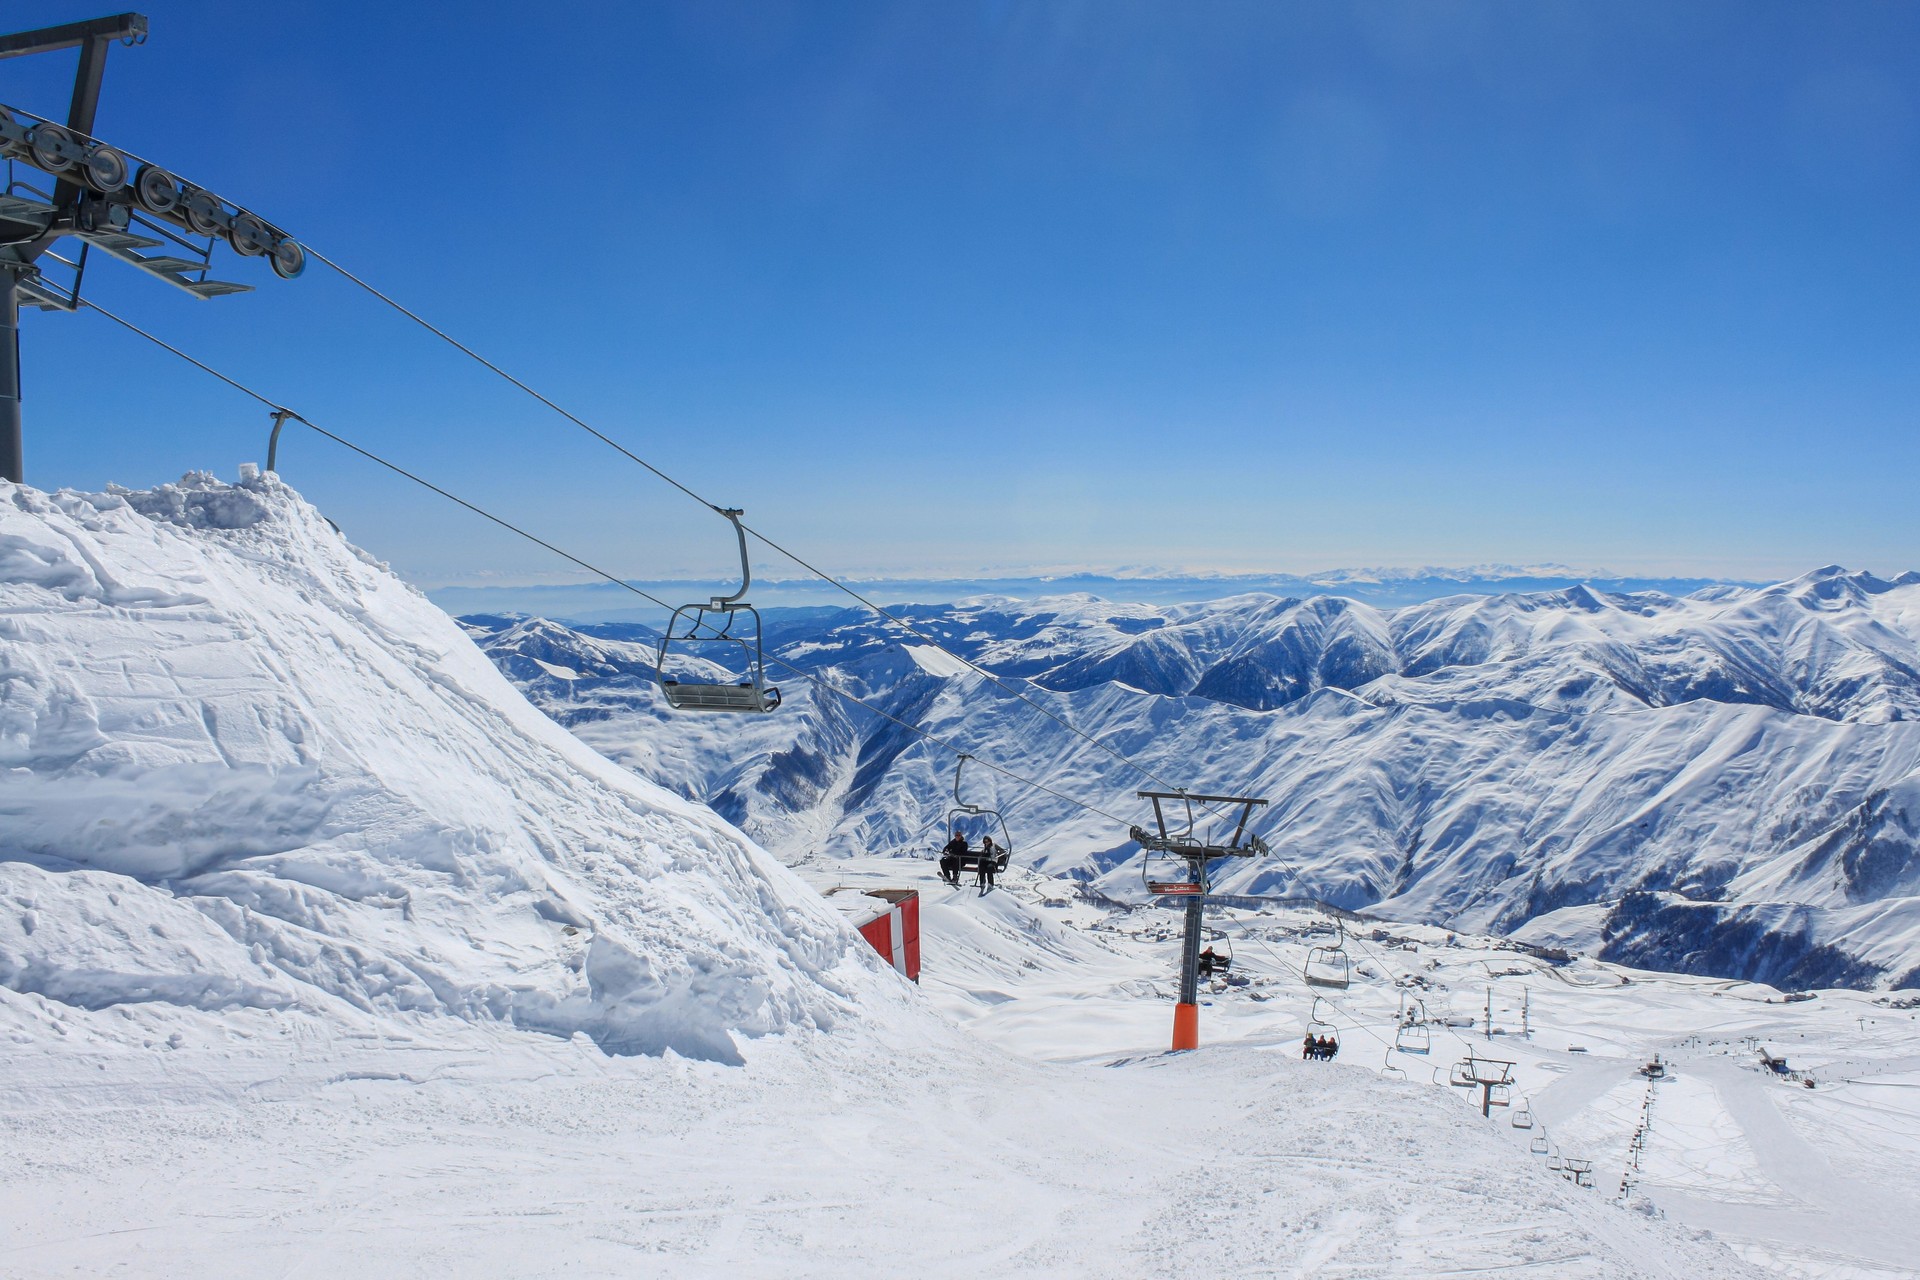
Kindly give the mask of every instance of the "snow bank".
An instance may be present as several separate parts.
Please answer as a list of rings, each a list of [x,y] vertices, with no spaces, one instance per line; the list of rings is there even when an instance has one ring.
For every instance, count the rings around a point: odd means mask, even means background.
[[[601,759],[529,705],[437,607],[343,539],[277,477],[252,475],[232,486],[198,473],[149,492],[49,493],[0,482],[0,990],[89,1009],[144,1002],[195,1010],[284,1009],[498,1023],[563,1036],[583,1031],[610,1054],[661,1053],[737,1061],[737,1038],[830,1026],[893,982],[809,891],[715,816]]]

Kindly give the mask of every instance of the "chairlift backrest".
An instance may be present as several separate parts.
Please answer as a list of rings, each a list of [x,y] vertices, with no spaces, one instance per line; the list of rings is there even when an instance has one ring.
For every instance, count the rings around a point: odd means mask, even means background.
[[[782,704],[780,691],[766,682],[761,618],[757,610],[742,600],[752,581],[740,509],[716,509],[733,524],[738,540],[743,585],[729,595],[712,597],[706,604],[690,603],[673,610],[656,650],[655,673],[668,704],[675,710],[758,713],[771,712]],[[668,675],[668,659],[676,653],[688,654],[698,647],[717,646],[732,656],[747,678],[743,680],[680,679]],[[735,625],[743,616],[751,621],[751,636],[733,634]]]

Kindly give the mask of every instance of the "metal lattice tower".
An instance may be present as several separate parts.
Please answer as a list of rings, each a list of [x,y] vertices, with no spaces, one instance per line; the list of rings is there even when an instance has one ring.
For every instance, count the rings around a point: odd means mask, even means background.
[[[1198,1048],[1198,968],[1210,865],[1218,860],[1263,855],[1270,851],[1263,839],[1246,829],[1254,809],[1267,805],[1266,799],[1228,796],[1193,795],[1183,791],[1167,792],[1141,791],[1136,795],[1153,803],[1155,830],[1132,826],[1129,835],[1142,848],[1150,864],[1155,855],[1185,864],[1182,879],[1147,880],[1148,891],[1163,897],[1184,897],[1185,923],[1178,998],[1175,1011],[1172,1047],[1175,1051]],[[1237,806],[1240,810],[1231,835],[1224,843],[1209,842],[1193,834],[1193,805]],[[1165,806],[1169,801],[1185,805],[1186,825],[1178,831],[1169,829]]]

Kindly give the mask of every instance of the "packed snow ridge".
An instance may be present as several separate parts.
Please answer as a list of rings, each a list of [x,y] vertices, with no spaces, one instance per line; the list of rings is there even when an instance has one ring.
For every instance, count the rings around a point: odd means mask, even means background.
[[[1516,935],[1647,967],[1805,987],[1920,985],[1920,574],[1886,579],[1831,566],[1770,587],[1715,587],[1684,596],[1575,589],[1447,598],[1391,610],[1337,597],[1244,596],[1178,607],[1110,604],[1087,596],[902,607],[919,630],[1010,680],[1029,699],[1176,784],[1271,799],[1265,832],[1282,857],[1253,863],[1225,883],[1234,892],[1304,896],[1393,918]],[[788,708],[760,722],[719,724],[664,713],[652,686],[650,634],[640,627],[569,628],[544,619],[469,618],[470,630],[533,700],[613,758],[715,807],[780,855],[920,852],[950,799],[951,756],[800,680],[787,680]],[[1110,814],[1137,814],[1133,790],[1152,781],[923,642],[863,613],[770,615],[773,650],[903,719]],[[1005,807],[1022,836],[1020,859],[1137,897],[1139,863],[1118,824],[981,769],[967,798]]]
[[[87,495],[0,485],[0,988],[90,1009],[151,1000],[205,1010],[347,1007],[500,1022],[558,1035],[586,1034],[608,1051],[737,1059],[737,1038],[835,1024],[874,975],[841,926],[787,872],[709,812],[605,761],[525,703],[441,611],[343,539],[271,474],[227,486],[201,474],[152,491]]]

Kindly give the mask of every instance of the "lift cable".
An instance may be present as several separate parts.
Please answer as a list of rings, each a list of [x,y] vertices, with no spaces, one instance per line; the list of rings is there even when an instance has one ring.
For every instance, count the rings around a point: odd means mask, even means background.
[[[94,302],[83,299],[83,305],[184,360],[276,412],[280,412],[339,445],[443,497],[469,511],[664,609],[671,607],[644,590],[445,489],[395,463],[319,425]],[[939,735],[904,720],[813,673],[776,656],[768,660],[824,690],[957,755],[969,755],[984,766],[1033,790],[1038,790],[1117,825],[1125,825],[1125,821],[1101,809],[959,747]]]
[[[979,663],[953,652],[933,636],[797,554],[758,529],[743,523],[742,527],[762,543],[821,580],[843,592],[874,613],[924,641],[1049,718],[1069,732],[1094,745],[1154,783],[1172,789],[1181,789],[1098,737],[1085,732]],[[703,506],[718,513],[724,510],[686,485],[483,356],[320,251],[306,245],[308,255],[489,370]]]

